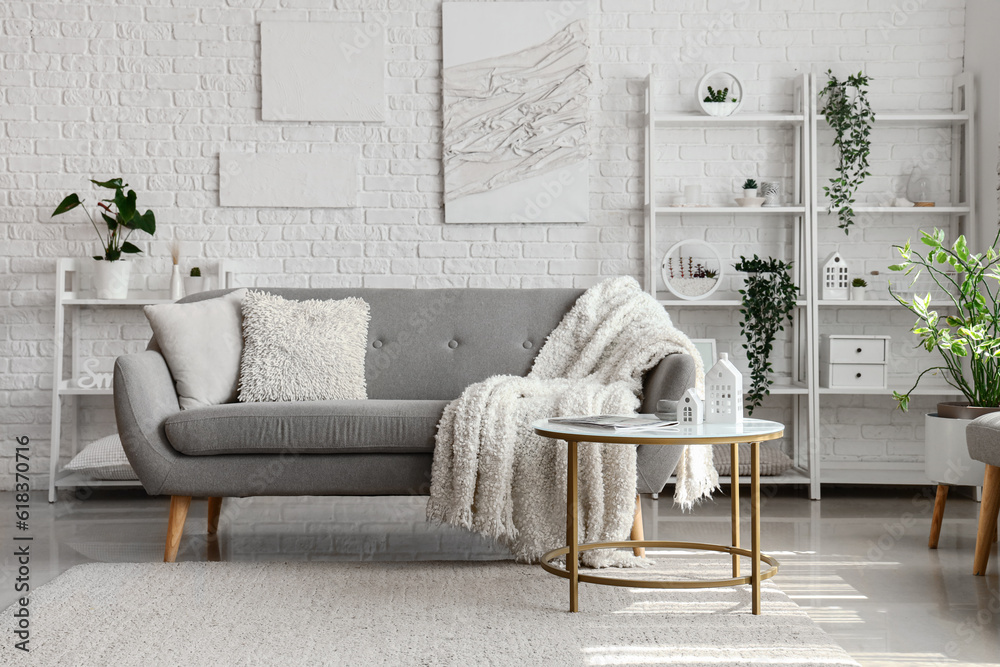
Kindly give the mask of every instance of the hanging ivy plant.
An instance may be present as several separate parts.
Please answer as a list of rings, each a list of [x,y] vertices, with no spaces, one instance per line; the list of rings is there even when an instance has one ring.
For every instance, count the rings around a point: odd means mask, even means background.
[[[741,321],[740,326],[751,374],[751,386],[745,393],[749,414],[762,403],[764,397],[769,394],[771,364],[769,360],[773,342],[778,332],[783,331],[785,320],[792,321],[792,313],[799,290],[794,284],[788,272],[792,265],[772,258],[765,260],[755,255],[750,260],[742,256],[734,268],[738,271],[747,273],[744,288],[738,292],[742,295]]]
[[[833,146],[838,149],[839,159],[835,177],[830,179],[830,185],[823,188],[830,201],[830,213],[836,211],[839,218],[839,226],[847,234],[854,218],[854,197],[858,188],[869,175],[870,134],[875,116],[867,100],[867,87],[871,79],[860,72],[841,81],[828,69],[828,82],[818,95],[826,100],[821,110],[830,126],[836,133]]]

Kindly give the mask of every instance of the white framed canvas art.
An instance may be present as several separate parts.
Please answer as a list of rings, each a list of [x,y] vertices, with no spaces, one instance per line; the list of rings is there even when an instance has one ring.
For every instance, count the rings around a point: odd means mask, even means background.
[[[266,121],[305,121],[380,122],[385,120],[384,83],[385,71],[384,34],[380,23],[275,21],[262,21],[261,26],[261,73],[262,119]]]
[[[443,146],[445,217],[446,223],[580,223],[589,221],[589,145],[587,133],[588,94],[590,79],[587,64],[589,46],[586,2],[569,0],[561,2],[444,2],[443,7]]]
[[[690,339],[702,358],[704,368],[706,372],[713,367],[717,360],[717,347],[715,339]]]

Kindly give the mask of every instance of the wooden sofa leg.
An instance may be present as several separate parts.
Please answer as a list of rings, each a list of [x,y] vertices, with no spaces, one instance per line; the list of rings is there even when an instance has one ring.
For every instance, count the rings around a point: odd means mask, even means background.
[[[1000,510],[1000,467],[987,464],[984,478],[982,499],[980,511],[974,563],[974,575],[985,575],[998,517]]]
[[[208,535],[213,535],[217,533],[222,503],[222,497],[208,497],[208,508],[207,531]]]
[[[949,488],[947,484],[939,484],[937,487],[935,503],[933,511],[932,520],[928,545],[929,549],[937,549]]]
[[[642,523],[641,504],[639,493],[636,496],[634,519],[630,537],[631,541],[642,541],[644,538],[644,532]],[[645,549],[642,547],[633,547],[634,556],[641,557],[645,557]]]
[[[184,524],[186,519],[192,498],[189,496],[171,496],[169,519],[168,520],[168,529],[164,557],[164,562],[175,562],[184,528]]]

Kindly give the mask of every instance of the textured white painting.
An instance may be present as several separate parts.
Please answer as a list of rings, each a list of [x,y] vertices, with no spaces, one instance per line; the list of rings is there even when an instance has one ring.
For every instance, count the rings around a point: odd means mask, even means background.
[[[589,149],[586,126],[590,77],[587,70],[588,32],[585,1],[566,0],[558,2],[444,2],[443,7],[443,82],[445,222],[453,223],[587,222],[589,218]]]
[[[357,206],[358,152],[357,148],[337,147],[330,152],[316,153],[258,153],[220,152],[220,205],[226,207],[347,208]]]
[[[383,121],[385,116],[384,89],[385,60],[383,31],[380,23],[297,22],[265,21],[261,23],[261,75],[263,120],[288,121]]]

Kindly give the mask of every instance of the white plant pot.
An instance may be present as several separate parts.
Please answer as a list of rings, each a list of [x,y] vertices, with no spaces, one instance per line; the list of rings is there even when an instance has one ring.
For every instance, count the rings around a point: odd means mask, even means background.
[[[186,295],[190,295],[208,290],[207,277],[203,276],[192,277],[187,275],[184,279],[184,291]]]
[[[128,295],[129,280],[131,263],[125,260],[110,261],[97,260],[94,275],[94,283],[97,299],[126,299]]]
[[[732,115],[738,108],[740,106],[738,102],[703,102],[701,106],[707,114],[711,116],[722,117]]]
[[[756,187],[751,189],[743,189],[744,197],[747,198],[757,198],[757,191]]]
[[[939,418],[935,412],[925,415],[925,472],[931,481],[941,484],[965,486],[982,486],[985,472],[985,464],[971,459],[967,449],[965,431],[971,420],[963,419]]]
[[[866,287],[859,287],[851,286],[850,291],[850,297],[852,301],[864,301],[866,297],[865,298]]]

